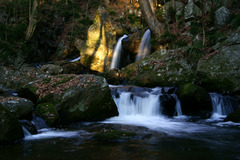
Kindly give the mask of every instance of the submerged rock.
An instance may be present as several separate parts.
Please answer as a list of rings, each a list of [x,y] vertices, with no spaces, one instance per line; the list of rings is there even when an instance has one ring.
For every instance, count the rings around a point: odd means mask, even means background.
[[[212,110],[212,105],[210,96],[207,91],[203,88],[190,83],[184,85],[182,85],[177,89],[176,93],[181,102],[182,112],[184,115],[188,115],[192,116],[192,115],[196,116],[200,116],[206,118],[211,114]]]
[[[4,142],[16,140],[24,137],[23,131],[21,126],[16,117],[12,114],[4,107],[0,104],[0,142]]]

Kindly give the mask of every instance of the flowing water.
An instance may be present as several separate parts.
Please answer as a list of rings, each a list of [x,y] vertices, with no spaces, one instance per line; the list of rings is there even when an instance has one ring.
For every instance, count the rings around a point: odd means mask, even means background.
[[[144,58],[151,53],[151,46],[150,42],[151,38],[151,31],[148,29],[144,34],[141,41],[139,48],[138,53],[136,57],[136,61],[140,60]]]
[[[124,36],[120,37],[114,49],[112,60],[110,69],[111,68],[119,68],[120,66],[120,62],[122,51],[122,40],[128,36],[126,35],[122,35]]]
[[[119,116],[110,118],[101,122],[93,122],[77,123],[62,127],[62,129],[41,129],[37,135],[28,135],[20,142],[14,144],[4,145],[0,146],[0,159],[17,159],[22,160],[29,159],[54,159],[58,160],[67,159],[102,159],[106,160],[119,159],[144,159],[148,160],[157,159],[162,160],[189,159],[200,160],[204,159],[219,160],[240,160],[240,123],[223,122],[223,118],[234,109],[235,102],[233,98],[229,96],[225,96],[215,93],[210,93],[213,105],[213,115],[210,119],[200,119],[198,120],[182,115],[181,107],[181,103],[175,94],[173,88],[148,88],[117,86],[111,86],[112,94],[114,100],[119,110]],[[136,133],[138,135],[133,138],[123,139],[113,142],[100,142],[91,138],[95,132],[107,128],[115,128]],[[172,102],[174,117],[166,116],[163,108],[167,106],[162,102],[165,100]],[[220,116],[213,116],[216,114]]]

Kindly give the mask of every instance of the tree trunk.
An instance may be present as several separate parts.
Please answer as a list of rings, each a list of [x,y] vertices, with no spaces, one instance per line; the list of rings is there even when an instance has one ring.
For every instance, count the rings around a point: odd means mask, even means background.
[[[158,37],[163,33],[164,29],[163,31],[164,26],[163,24],[159,22],[156,16],[152,10],[151,7],[150,3],[153,1],[149,0],[139,0],[140,7],[144,18],[145,18],[145,20],[148,25],[148,26],[154,35],[156,37]]]
[[[31,0],[29,0],[29,23],[26,33],[25,41],[26,39],[26,41],[30,40],[30,39],[32,36],[35,30],[37,22],[37,13],[38,1],[36,0],[33,1],[33,5],[31,5]]]

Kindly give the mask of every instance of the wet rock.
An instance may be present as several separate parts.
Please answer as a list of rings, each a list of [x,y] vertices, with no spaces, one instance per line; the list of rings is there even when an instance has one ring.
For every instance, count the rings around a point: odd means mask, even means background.
[[[226,118],[226,119],[223,120],[225,121],[230,121],[238,123],[240,123],[240,109],[236,111],[229,114]]]
[[[230,18],[230,11],[224,6],[215,11],[215,24],[219,26],[221,26],[225,25],[229,22]]]
[[[175,109],[176,104],[176,100],[172,96],[167,94],[164,94],[159,96],[160,101],[160,105],[162,109],[160,112],[164,115],[169,116],[167,117],[172,117],[176,115],[176,107]]]
[[[114,85],[120,84],[121,80],[120,77],[120,70],[117,68],[113,68],[108,71],[102,74],[103,77],[105,77],[108,83]]]
[[[4,106],[14,115],[19,119],[25,118],[28,119],[32,117],[33,103],[31,101],[24,98],[12,97],[0,97],[0,103]]]
[[[23,133],[22,128],[16,117],[12,114],[4,107],[0,104],[0,142],[4,142],[16,140],[24,137]]]
[[[51,126],[56,126],[59,122],[59,116],[57,111],[52,103],[41,103],[36,106],[35,114],[40,117],[45,121],[48,126],[53,127]]]
[[[182,112],[185,115],[196,116],[200,116],[204,118],[206,118],[211,114],[212,110],[212,105],[210,96],[207,91],[203,88],[190,83],[184,85],[182,85],[177,89],[176,93],[181,102]]]
[[[34,127],[34,123],[33,125],[30,121],[26,120],[19,120],[19,121],[22,125],[23,126],[32,134],[37,134],[38,132],[35,126]]]

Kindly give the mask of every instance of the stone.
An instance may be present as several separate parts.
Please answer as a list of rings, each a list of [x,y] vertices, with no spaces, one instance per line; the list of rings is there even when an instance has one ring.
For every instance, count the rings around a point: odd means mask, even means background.
[[[47,65],[43,65],[41,68],[41,70],[48,74],[53,75],[61,74],[63,72],[63,68],[61,66],[52,64],[45,64]]]
[[[195,4],[193,0],[189,0],[187,5],[185,6],[184,11],[184,18],[185,20],[189,20],[193,19],[202,14],[202,12],[200,8],[196,5]]]
[[[113,116],[117,116],[118,114],[117,108],[112,98],[110,90],[107,82],[105,78],[104,78],[89,74],[85,75],[65,74],[67,75],[62,74],[62,75],[53,76],[49,76],[44,79],[35,81],[28,84],[24,86],[20,89],[21,96],[26,97],[32,98],[36,104],[45,103],[52,103],[58,112],[61,123],[67,123],[79,121],[87,121],[100,120],[108,118]],[[46,119],[42,115],[41,118]]]
[[[212,112],[212,105],[210,96],[207,91],[203,88],[199,86],[197,86],[191,83],[187,83],[189,84],[182,85],[177,89],[176,93],[178,97],[181,102],[182,111],[183,115],[195,116],[199,116],[205,118],[210,118],[207,116],[210,116]]]
[[[48,102],[49,103],[42,103],[37,105],[36,108],[35,112],[36,116],[38,116],[42,118],[46,123],[47,125],[51,127],[54,126],[58,125],[59,121],[59,117],[58,113],[53,104]]]
[[[236,111],[229,114],[224,120],[226,122],[227,121],[231,121],[236,123],[240,123],[240,109]]]
[[[80,53],[81,59],[80,61],[83,65],[92,70],[100,72],[103,72],[109,69],[111,62],[112,54],[114,47],[116,43],[116,38],[118,30],[119,29],[116,24],[112,23],[109,17],[107,12],[103,7],[99,7],[95,16],[94,23],[89,27],[88,31],[87,40],[85,44],[82,48]]]
[[[228,9],[224,6],[220,8],[215,11],[215,25],[222,26],[227,24],[230,20],[230,13]]]
[[[4,107],[0,104],[0,140],[1,144],[3,142],[13,141],[24,137],[24,136],[23,132],[22,127],[15,116],[12,114]]]
[[[33,103],[32,101],[31,103],[31,101],[24,98],[12,97],[8,97],[4,98],[0,97],[0,103],[4,106],[14,115],[18,118],[20,119],[25,118],[30,118],[32,117]]]
[[[222,47],[218,49],[219,53],[213,56],[208,59],[199,61],[198,65],[197,66],[197,72],[199,73],[200,77],[198,83],[205,88],[206,88],[210,91],[226,92],[224,93],[238,91],[240,90],[240,81],[239,83],[240,75],[240,71],[239,73],[240,67],[240,44],[235,44],[237,45],[226,46],[222,46]]]
[[[171,6],[172,8],[172,2],[168,2],[166,3],[160,8],[160,12],[164,13],[163,14],[163,16],[164,20],[169,21],[167,22],[171,21],[170,8]],[[175,1],[175,11],[180,13],[184,6],[184,3],[177,1]]]

